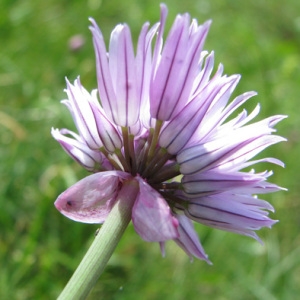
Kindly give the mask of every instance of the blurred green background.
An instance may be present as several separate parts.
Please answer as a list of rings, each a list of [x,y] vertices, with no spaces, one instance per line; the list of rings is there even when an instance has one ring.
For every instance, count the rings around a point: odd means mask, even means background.
[[[94,56],[88,19],[91,15],[95,18],[108,41],[111,30],[117,23],[126,22],[131,26],[135,42],[142,24],[148,19],[152,24],[159,20],[159,0],[129,0],[125,1],[107,0],[69,1],[1,0],[0,5],[0,247],[0,299],[55,299],[68,280],[91,243],[97,226],[76,223],[60,215],[53,205],[57,195],[88,173],[69,158],[50,134],[50,127],[65,127],[75,129],[71,117],[59,100],[64,99],[65,75],[72,81],[80,74],[83,85],[89,90],[96,87]],[[300,2],[296,0],[279,1],[191,0],[166,0],[169,10],[168,27],[177,13],[190,12],[200,23],[212,18],[213,22],[205,47],[208,51],[215,50],[216,61],[224,63],[226,74],[241,73],[242,79],[235,94],[255,89],[259,94],[246,107],[252,109],[258,101],[262,105],[261,118],[274,114],[286,114],[290,117],[277,126],[280,135],[287,137],[289,141],[272,147],[265,152],[264,156],[274,156],[286,162],[286,169],[275,166],[262,166],[274,170],[273,182],[288,188],[289,192],[280,192],[263,197],[275,206],[276,212],[272,217],[281,221],[270,230],[262,230],[258,233],[265,242],[264,246],[249,238],[215,230],[201,226],[197,228],[205,249],[214,265],[210,266],[202,261],[190,262],[187,256],[172,242],[167,243],[167,256],[162,258],[157,244],[146,243],[129,227],[104,273],[88,299],[149,299],[154,300],[209,299],[296,299],[300,292],[300,237],[299,172],[300,168],[299,151],[300,108],[299,104],[300,64]],[[77,34],[84,38],[84,45],[76,51],[70,49],[70,39]]]

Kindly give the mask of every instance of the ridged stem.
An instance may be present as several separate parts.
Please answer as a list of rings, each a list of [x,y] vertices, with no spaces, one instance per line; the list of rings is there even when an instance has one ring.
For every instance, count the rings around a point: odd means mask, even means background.
[[[91,246],[71,278],[58,298],[58,300],[77,300],[86,299],[86,298],[92,289],[102,273],[131,219],[133,205],[139,190],[138,182],[135,179],[131,179],[124,182],[122,187],[119,193],[117,201],[104,223]]]

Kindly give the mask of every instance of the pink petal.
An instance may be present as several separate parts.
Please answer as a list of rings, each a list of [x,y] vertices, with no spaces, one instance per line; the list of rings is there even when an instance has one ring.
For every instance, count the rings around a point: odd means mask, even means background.
[[[150,88],[151,116],[161,120],[169,120],[177,114],[187,102],[191,93],[194,79],[198,71],[198,63],[202,48],[209,26],[209,21],[195,30],[195,22],[190,28],[190,16],[186,14],[184,15],[178,15],[175,20],[166,41],[163,49],[161,53],[159,62],[154,60],[155,67],[153,77]]]
[[[198,236],[190,219],[183,215],[178,215],[176,216],[179,222],[179,225],[178,230],[180,235],[179,238],[175,239],[175,241],[190,257],[194,256],[200,259],[204,260],[208,263],[211,264],[199,240]]]
[[[171,120],[161,133],[159,143],[161,147],[167,148],[168,152],[172,154],[177,154],[180,150],[184,148],[199,126],[213,103],[217,99],[230,97],[230,91],[236,80],[231,78],[225,78],[222,83],[221,79],[212,83],[202,90],[201,95],[196,97],[185,106],[178,115]],[[200,97],[202,101],[199,101]]]
[[[94,171],[96,166],[105,170],[110,170],[112,167],[108,160],[104,156],[100,151],[96,151],[89,148],[84,141],[82,141],[80,137],[75,133],[71,131],[64,129],[59,130],[52,128],[51,133],[54,138],[58,141],[67,154],[84,167],[90,171]],[[66,134],[71,135],[74,139],[64,135]]]
[[[91,108],[90,103],[97,102],[97,97],[95,93],[90,93],[82,86],[79,78],[77,78],[73,85],[66,79],[67,83],[67,87],[66,91],[69,100],[64,100],[63,103],[67,106],[71,113],[81,137],[85,140],[87,145],[92,149],[99,149],[102,145],[98,132],[93,112]]]
[[[91,17],[90,20],[93,25],[89,27],[93,35],[93,40],[95,52],[96,60],[97,76],[98,84],[98,88],[102,105],[104,110],[110,121],[115,122],[115,117],[114,113],[116,110],[117,101],[116,103],[116,96],[110,72],[109,67],[107,52],[103,36],[101,31],[94,20]]]
[[[88,223],[103,223],[113,206],[121,186],[122,181],[126,178],[130,177],[130,175],[126,173],[118,171],[108,171],[104,172],[100,172],[86,177],[69,188],[60,195],[55,202],[55,206],[62,214],[71,219],[79,222]]]
[[[119,24],[115,28],[111,34],[109,49],[109,68],[113,85],[117,98],[114,99],[115,105],[113,113],[116,124],[122,126],[130,126],[135,124],[139,120],[140,100],[137,95],[135,64],[135,60],[133,47],[130,30],[128,26]]]
[[[137,198],[133,208],[132,215],[132,220],[136,231],[144,240],[152,242],[161,242],[172,239],[177,238],[179,235],[177,227],[178,227],[178,223],[177,219],[172,216],[171,211],[169,206],[163,197],[155,190],[150,186],[141,178],[137,177],[140,187],[140,191]]]
[[[263,227],[269,227],[269,228],[277,222],[269,218],[267,210],[274,211],[274,209],[268,202],[255,198],[257,197],[240,194],[233,194],[229,192],[225,192],[210,196],[191,200],[185,213],[188,217],[196,221],[205,225],[223,230],[230,231],[249,236],[259,240],[254,231],[262,228]]]

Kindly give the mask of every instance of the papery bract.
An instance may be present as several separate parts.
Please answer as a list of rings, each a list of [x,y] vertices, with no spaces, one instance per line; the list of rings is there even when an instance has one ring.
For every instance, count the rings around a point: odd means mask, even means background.
[[[120,186],[125,179],[131,177],[130,175],[124,172],[116,171],[109,171],[105,172],[100,172],[86,177],[69,188],[60,195],[55,202],[56,208],[64,215],[73,220],[86,223],[103,223],[115,203],[116,198],[119,192]]]

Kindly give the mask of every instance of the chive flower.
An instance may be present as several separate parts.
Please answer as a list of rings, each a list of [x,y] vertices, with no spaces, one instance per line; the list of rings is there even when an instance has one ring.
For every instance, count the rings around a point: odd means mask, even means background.
[[[232,94],[240,79],[240,75],[225,76],[222,64],[214,69],[214,53],[202,50],[211,21],[199,25],[189,14],[177,15],[169,32],[163,42],[168,7],[161,5],[160,21],[151,27],[146,22],[140,31],[136,51],[133,45],[129,27],[125,24],[118,24],[111,34],[108,51],[102,33],[94,20],[90,18],[95,52],[98,88],[90,93],[82,86],[79,77],[72,84],[67,79],[66,100],[61,101],[69,109],[78,133],[65,129],[52,129],[52,135],[69,155],[92,174],[81,180],[61,194],[55,202],[56,208],[68,218],[85,223],[103,223],[110,212],[124,183],[132,181],[138,184],[138,191],[132,210],[132,222],[136,232],[146,241],[159,243],[163,254],[166,241],[173,240],[191,257],[202,259],[210,263],[194,228],[194,222],[215,228],[249,236],[260,241],[255,231],[265,227],[270,227],[276,222],[268,216],[269,211],[274,212],[273,206],[256,195],[274,192],[283,189],[267,181],[272,171],[257,172],[249,167],[262,162],[266,162],[283,166],[282,162],[275,158],[252,159],[263,150],[286,139],[274,134],[274,126],[286,116],[279,115],[252,122],[259,112],[259,104],[249,115],[246,110],[237,111],[243,104],[257,93],[247,92],[230,100]]]

